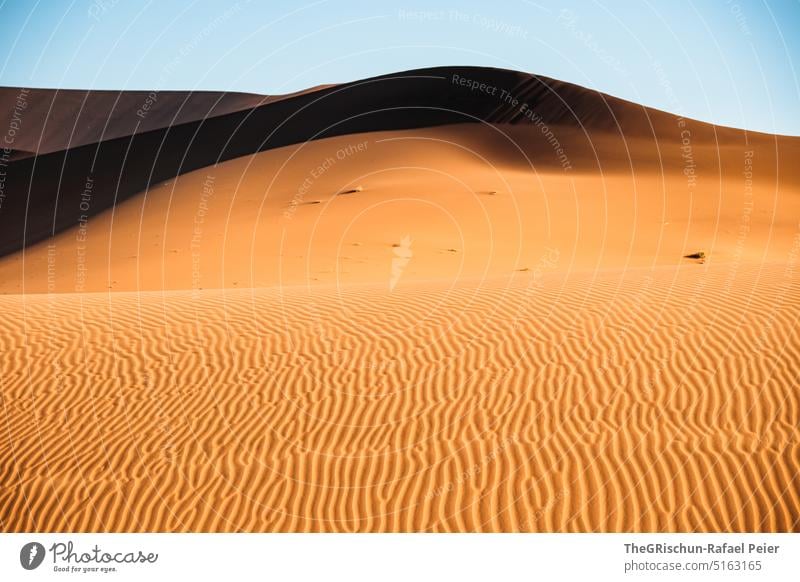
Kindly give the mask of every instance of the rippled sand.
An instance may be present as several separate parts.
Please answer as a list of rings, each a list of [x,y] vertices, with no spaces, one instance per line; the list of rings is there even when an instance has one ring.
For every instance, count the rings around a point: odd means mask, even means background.
[[[736,273],[734,292],[721,291],[731,271],[723,268],[641,271],[569,278],[520,276],[510,284],[451,287],[424,285],[389,292],[384,288],[197,291],[0,297],[5,323],[1,338],[5,440],[0,508],[4,530],[226,531],[796,531],[800,512],[797,475],[800,440],[797,371],[800,360],[798,283],[782,267],[770,266]]]

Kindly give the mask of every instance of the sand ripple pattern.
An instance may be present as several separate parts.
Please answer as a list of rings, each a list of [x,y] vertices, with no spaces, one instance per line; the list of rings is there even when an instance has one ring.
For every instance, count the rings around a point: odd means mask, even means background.
[[[1,351],[0,517],[3,531],[702,531],[800,531],[800,377],[800,296],[793,272],[782,266],[739,269],[729,291],[725,267],[690,265],[681,268],[533,279],[521,272],[514,282],[448,286],[417,284],[411,288],[275,289],[0,297],[3,314]]]

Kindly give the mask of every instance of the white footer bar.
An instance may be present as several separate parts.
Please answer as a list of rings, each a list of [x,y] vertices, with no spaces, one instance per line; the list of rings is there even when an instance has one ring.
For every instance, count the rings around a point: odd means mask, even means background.
[[[800,569],[800,536],[796,534],[63,534],[0,534],[0,580],[161,580],[200,579],[322,581],[393,581],[412,582],[450,580],[466,581],[601,580],[652,579],[661,581],[716,580],[798,580]]]

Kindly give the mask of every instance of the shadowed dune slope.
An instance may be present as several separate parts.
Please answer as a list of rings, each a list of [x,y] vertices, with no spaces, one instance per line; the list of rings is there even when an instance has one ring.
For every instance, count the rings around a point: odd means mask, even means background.
[[[161,91],[100,91],[12,88],[0,88],[0,128],[10,127],[15,117],[19,118],[18,129],[14,134],[14,149],[23,151],[29,155],[40,155],[177,125],[255,107],[271,99],[265,96],[244,93]]]

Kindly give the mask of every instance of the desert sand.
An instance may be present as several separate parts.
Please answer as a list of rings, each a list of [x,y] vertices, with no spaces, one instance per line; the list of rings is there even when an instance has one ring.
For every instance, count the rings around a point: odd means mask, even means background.
[[[38,116],[9,167],[0,214],[0,279],[3,433],[0,514],[3,531],[800,531],[800,271],[800,138],[751,133],[685,119],[553,80],[493,69],[452,68],[415,71],[279,97],[173,94],[144,128],[131,123],[141,95],[90,95],[109,133],[85,127],[69,140],[83,93],[63,100],[58,119]]]

